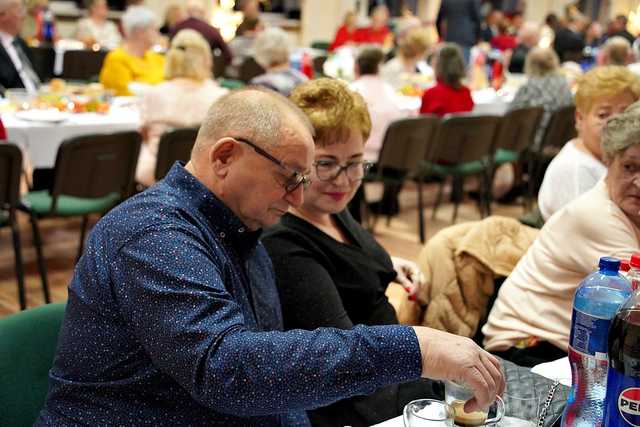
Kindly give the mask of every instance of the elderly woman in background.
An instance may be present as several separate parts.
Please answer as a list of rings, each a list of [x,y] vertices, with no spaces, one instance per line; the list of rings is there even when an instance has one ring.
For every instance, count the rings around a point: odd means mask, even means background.
[[[305,193],[303,204],[283,216],[279,224],[266,231],[263,241],[272,260],[282,307],[285,329],[304,329],[311,330],[321,327],[352,329],[356,324],[373,325],[398,324],[395,311],[385,296],[385,291],[391,282],[397,282],[415,294],[422,282],[419,271],[414,263],[399,259],[392,259],[367,231],[351,217],[346,207],[360,186],[369,164],[364,159],[364,145],[371,127],[367,108],[361,96],[347,88],[343,82],[333,79],[317,79],[304,84],[295,89],[291,96],[292,101],[307,114],[315,130],[315,160],[311,175],[312,183]],[[414,398],[439,396],[430,381],[420,381],[382,388],[371,395],[352,398],[308,412],[314,426],[356,425],[371,425],[400,414],[404,405]]]
[[[379,76],[379,68],[384,58],[382,50],[376,47],[370,47],[362,50],[356,59],[355,72],[357,78],[349,87],[361,95],[365,101],[371,118],[372,127],[371,132],[364,149],[364,157],[366,161],[377,162],[386,130],[390,123],[405,116],[399,106],[398,98],[392,86]]]
[[[517,43],[509,59],[509,64],[508,69],[510,73],[521,73],[525,72],[525,66],[526,58],[530,51],[536,46],[537,46],[540,40],[540,26],[531,22],[527,22],[522,25],[518,32]]]
[[[640,106],[635,104],[624,113],[611,118],[605,125],[602,137],[602,148],[608,174],[590,190],[563,208],[547,222],[532,245],[502,286],[486,324],[482,330],[485,336],[484,344],[486,349],[520,365],[530,366],[564,356],[568,346],[573,296],[580,281],[596,268],[599,258],[604,255],[626,258],[640,249]]]
[[[145,139],[139,157],[136,174],[136,180],[147,187],[153,184],[159,140],[162,133],[171,128],[199,126],[210,106],[228,90],[220,88],[216,82],[212,80],[212,57],[208,43],[200,34],[193,30],[186,29],[177,33],[166,56],[165,74],[167,81],[155,86],[145,93],[141,102],[141,117]]]
[[[559,72],[559,62],[557,54],[550,48],[535,47],[528,52],[525,62],[525,73],[528,77],[528,81],[519,88],[507,111],[530,107],[544,107],[544,112],[540,124],[537,130],[534,142],[535,147],[539,146],[548,124],[552,113],[562,107],[573,104],[573,97],[567,81]]]
[[[625,67],[615,66],[605,66],[592,69],[579,79],[575,100],[576,106],[576,121],[577,137],[566,143],[547,169],[538,196],[538,203],[543,219],[547,220],[569,202],[593,187],[606,173],[601,145],[601,131],[607,119],[611,116],[622,112],[632,103],[640,98],[640,79]],[[549,91],[548,100],[550,101],[556,93]]]
[[[240,68],[246,59],[254,56],[254,51],[253,46],[256,38],[260,32],[264,30],[264,25],[259,18],[246,18],[244,21],[244,29],[241,35],[236,35],[228,44],[232,54],[232,62],[226,67],[225,72],[228,76],[235,78],[239,77],[239,72]]]
[[[397,90],[410,81],[411,76],[418,74],[432,79],[435,73],[425,60],[425,57],[433,43],[432,32],[425,28],[415,28],[408,31],[399,42],[397,56],[384,64],[381,69],[381,77],[390,84]]]
[[[157,84],[164,80],[164,57],[150,50],[158,38],[155,16],[152,11],[142,6],[131,6],[122,17],[122,25],[125,36],[124,43],[118,48],[110,52],[105,58],[100,75],[100,81],[106,89],[113,89],[117,96],[129,96],[133,94],[129,87],[130,83]]]
[[[306,76],[297,70],[291,68],[289,64],[290,46],[290,42],[289,37],[284,30],[274,27],[262,31],[255,40],[253,47],[256,62],[264,68],[266,72],[252,79],[250,84],[263,86],[276,91],[287,97],[296,86],[308,80]]]
[[[465,67],[461,49],[454,43],[444,43],[439,48],[435,56],[434,61],[435,74],[437,81],[436,85],[430,88],[424,92],[420,109],[420,114],[434,114],[440,117],[450,113],[467,112],[473,110],[474,104],[469,88],[465,86],[461,82],[465,75]]]
[[[96,44],[107,49],[114,49],[121,43],[121,36],[115,24],[107,19],[108,13],[109,12],[106,0],[86,0],[86,7],[88,11],[88,16],[78,21],[78,25],[76,31],[76,38],[84,43],[87,48],[91,48]]]

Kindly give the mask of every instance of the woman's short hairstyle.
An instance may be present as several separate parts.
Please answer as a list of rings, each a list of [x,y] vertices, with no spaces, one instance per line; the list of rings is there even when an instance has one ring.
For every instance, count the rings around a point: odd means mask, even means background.
[[[165,78],[168,80],[176,78],[188,78],[198,80],[203,80],[211,78],[212,74],[212,56],[210,46],[202,36],[197,31],[190,29],[183,29],[176,34],[166,55],[165,68]]]
[[[611,160],[617,155],[621,153],[633,145],[640,144],[640,102],[636,102],[628,107],[623,113],[612,116],[607,122],[603,128],[601,142],[605,161]]]
[[[437,78],[441,80],[446,84],[455,88],[461,87],[461,80],[465,74],[465,70],[464,61],[460,47],[454,43],[443,43],[439,48],[436,54],[436,62],[435,73]]]
[[[415,28],[408,31],[403,37],[399,43],[398,49],[400,54],[405,58],[410,59],[420,58],[424,57],[427,52],[434,41],[432,37],[432,32],[425,28]]]
[[[84,0],[83,2],[83,6],[88,10],[91,10],[100,0]],[[106,0],[105,1],[106,3]]]
[[[265,69],[289,62],[290,48],[290,38],[284,30],[276,27],[271,27],[261,32],[256,38],[253,44],[254,56],[255,60]]]
[[[379,65],[383,62],[384,58],[384,54],[382,50],[376,47],[366,47],[361,50],[356,59],[360,75],[374,75],[378,74],[379,69]]]
[[[544,47],[533,47],[528,53],[525,59],[525,64],[524,66],[525,74],[531,77],[542,77],[559,71],[560,64],[558,56],[553,49]]]
[[[360,133],[366,142],[371,131],[371,122],[368,109],[364,100],[361,95],[349,89],[346,83],[336,79],[320,78],[302,84],[296,87],[289,98],[309,117],[315,132],[315,145],[322,147],[346,141],[354,130]]]
[[[130,6],[122,16],[121,20],[123,31],[126,37],[131,36],[135,31],[142,30],[149,28],[157,28],[157,22],[155,14],[149,9],[143,6]]]
[[[626,91],[632,93],[636,101],[640,96],[640,78],[625,67],[621,66],[602,66],[594,68],[577,79],[577,90],[575,98],[576,109],[583,114],[588,114],[595,103],[602,98],[615,96]]]

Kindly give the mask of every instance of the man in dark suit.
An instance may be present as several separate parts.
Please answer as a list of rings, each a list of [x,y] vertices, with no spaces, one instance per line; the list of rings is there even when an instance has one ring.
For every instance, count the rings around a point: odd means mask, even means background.
[[[586,24],[584,18],[580,16],[575,16],[569,15],[567,26],[560,29],[556,32],[553,47],[558,55],[561,62],[569,61],[580,62],[583,56],[583,50],[585,46],[585,40],[583,34]]]
[[[10,89],[11,88],[25,88],[30,92],[36,92],[41,82],[33,67],[33,63],[30,54],[29,48],[19,34],[25,18],[25,8],[22,0],[0,0],[0,88]]]
[[[439,30],[445,41],[450,42],[454,42],[462,47],[466,66],[469,64],[470,52],[471,47],[475,45],[479,39],[481,22],[480,5],[480,0],[442,0],[437,20]]]

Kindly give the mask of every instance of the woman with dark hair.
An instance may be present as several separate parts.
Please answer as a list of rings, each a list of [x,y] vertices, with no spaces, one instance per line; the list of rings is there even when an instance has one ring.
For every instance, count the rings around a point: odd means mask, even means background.
[[[465,112],[472,111],[474,104],[469,88],[463,85],[461,81],[465,74],[465,68],[461,50],[455,43],[444,43],[438,50],[434,59],[434,67],[437,81],[436,85],[424,92],[422,99],[422,103],[420,109],[420,114],[434,114],[440,117],[450,113]]]

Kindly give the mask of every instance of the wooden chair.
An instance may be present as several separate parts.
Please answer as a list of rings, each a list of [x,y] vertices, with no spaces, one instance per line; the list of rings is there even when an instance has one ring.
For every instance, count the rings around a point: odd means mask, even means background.
[[[198,133],[198,128],[181,128],[165,132],[161,137],[159,143],[156,167],[155,172],[155,177],[156,181],[162,179],[168,172],[176,161],[188,161]]]
[[[465,178],[472,175],[480,176],[483,182],[480,188],[480,198],[478,205],[480,212],[483,217],[489,214],[487,188],[494,150],[495,137],[500,123],[500,117],[470,114],[453,114],[445,117],[441,122],[435,137],[429,141],[421,167],[421,179],[433,175],[443,178],[432,214],[432,219],[436,217],[437,210],[441,202],[446,178],[452,177],[454,207],[452,222],[456,221],[460,202],[462,201]]]
[[[29,213],[34,237],[34,242],[39,259],[43,261],[41,237],[37,221],[46,218],[79,216],[83,218],[77,259],[81,257],[89,214],[103,214],[132,193],[135,173],[142,136],[137,132],[121,132],[111,134],[100,134],[75,137],[64,141],[59,148],[55,164],[53,184],[52,190],[31,191],[22,200],[22,207]],[[46,269],[42,261],[41,269],[46,288]]]
[[[439,119],[435,116],[428,115],[398,120],[391,123],[386,131],[376,169],[376,173],[366,181],[378,181],[388,184],[395,184],[399,187],[408,178],[415,178],[418,174],[418,167],[425,154],[425,150],[428,140],[432,139],[438,127]],[[422,182],[418,178],[418,221],[420,242],[425,243],[425,230],[423,214]],[[374,225],[378,217],[374,215]]]
[[[14,255],[15,271],[18,289],[18,297],[21,310],[25,309],[27,305],[26,300],[24,278],[24,270],[22,257],[19,227],[17,219],[17,210],[20,200],[19,194],[20,190],[20,180],[22,169],[22,153],[18,146],[4,142],[0,144],[0,227],[11,227]],[[44,280],[43,285],[44,298],[47,303],[50,299],[48,289]]]
[[[539,107],[529,107],[510,111],[502,117],[495,143],[495,154],[492,165],[490,186],[497,168],[506,163],[524,163],[529,162],[530,158],[527,154],[534,144],[535,136],[545,109]],[[532,200],[531,194],[525,197],[525,209],[530,208]],[[488,195],[491,196],[491,188],[486,189]],[[527,169],[530,170],[532,165],[528,165]]]

